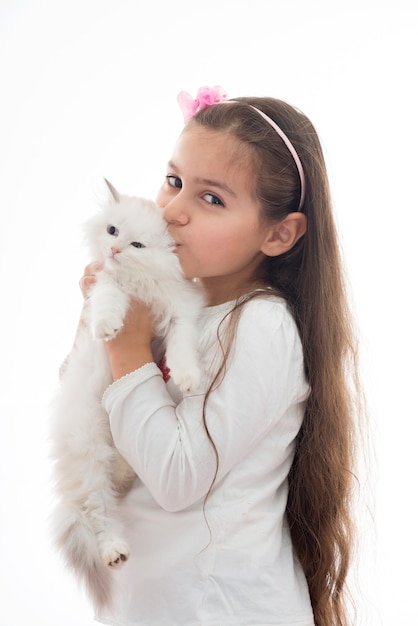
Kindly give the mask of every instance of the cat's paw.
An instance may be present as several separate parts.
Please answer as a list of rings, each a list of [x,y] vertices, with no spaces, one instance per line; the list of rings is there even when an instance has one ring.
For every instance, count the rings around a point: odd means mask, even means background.
[[[123,324],[118,321],[109,319],[105,319],[95,322],[92,326],[92,335],[95,340],[103,340],[108,341],[115,337],[123,325]]]
[[[170,368],[170,375],[175,383],[183,393],[188,392],[195,392],[199,387],[201,379],[201,371],[197,366],[191,367],[186,368],[172,365]]]
[[[129,557],[130,552],[129,547],[125,541],[117,538],[108,540],[101,543],[101,554],[103,562],[106,566],[112,567],[114,569],[118,569],[126,562]]]

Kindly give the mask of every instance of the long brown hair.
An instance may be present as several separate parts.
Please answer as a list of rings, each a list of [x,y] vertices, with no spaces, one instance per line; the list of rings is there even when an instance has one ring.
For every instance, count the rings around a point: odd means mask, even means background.
[[[263,269],[265,282],[287,300],[293,312],[302,341],[306,374],[311,390],[306,406],[303,424],[297,439],[294,461],[289,476],[289,490],[287,513],[294,548],[306,575],[316,626],[345,626],[349,624],[346,596],[346,580],[353,547],[353,524],[350,506],[353,486],[355,450],[357,370],[356,365],[356,347],[349,308],[323,153],[315,128],[306,116],[285,102],[270,98],[238,98],[234,102],[209,107],[198,113],[192,122],[233,135],[243,145],[243,154],[250,154],[254,175],[254,193],[260,204],[261,219],[277,222],[298,209],[301,189],[299,176],[291,154],[279,136],[261,116],[248,105],[252,105],[263,111],[281,127],[294,146],[302,162],[306,179],[306,196],[302,210],[307,220],[307,232],[289,252],[277,257],[267,257]]]

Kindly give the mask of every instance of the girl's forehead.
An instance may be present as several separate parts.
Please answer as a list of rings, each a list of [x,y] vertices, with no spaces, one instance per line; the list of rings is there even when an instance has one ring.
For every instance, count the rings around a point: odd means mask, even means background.
[[[253,155],[250,147],[228,132],[215,130],[202,126],[196,123],[191,123],[181,133],[174,147],[172,160],[180,166],[182,162],[192,165],[198,169],[208,167],[224,172],[235,170],[246,171],[253,167]]]

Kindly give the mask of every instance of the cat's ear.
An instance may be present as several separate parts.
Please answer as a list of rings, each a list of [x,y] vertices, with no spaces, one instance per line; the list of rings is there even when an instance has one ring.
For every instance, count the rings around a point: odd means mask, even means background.
[[[105,178],[104,179],[104,180],[115,202],[119,203],[120,201],[120,195],[119,193],[113,185]]]

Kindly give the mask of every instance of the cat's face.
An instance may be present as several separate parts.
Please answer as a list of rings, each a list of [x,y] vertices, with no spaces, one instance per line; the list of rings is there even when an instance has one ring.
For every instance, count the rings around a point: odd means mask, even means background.
[[[87,225],[86,233],[93,260],[97,260],[103,263],[110,270],[134,269],[140,265],[146,266],[150,263],[157,262],[157,257],[172,251],[173,247],[173,242],[167,231],[167,226],[161,209],[152,202],[141,198],[123,196],[119,196],[118,201],[112,198],[92,220]]]

